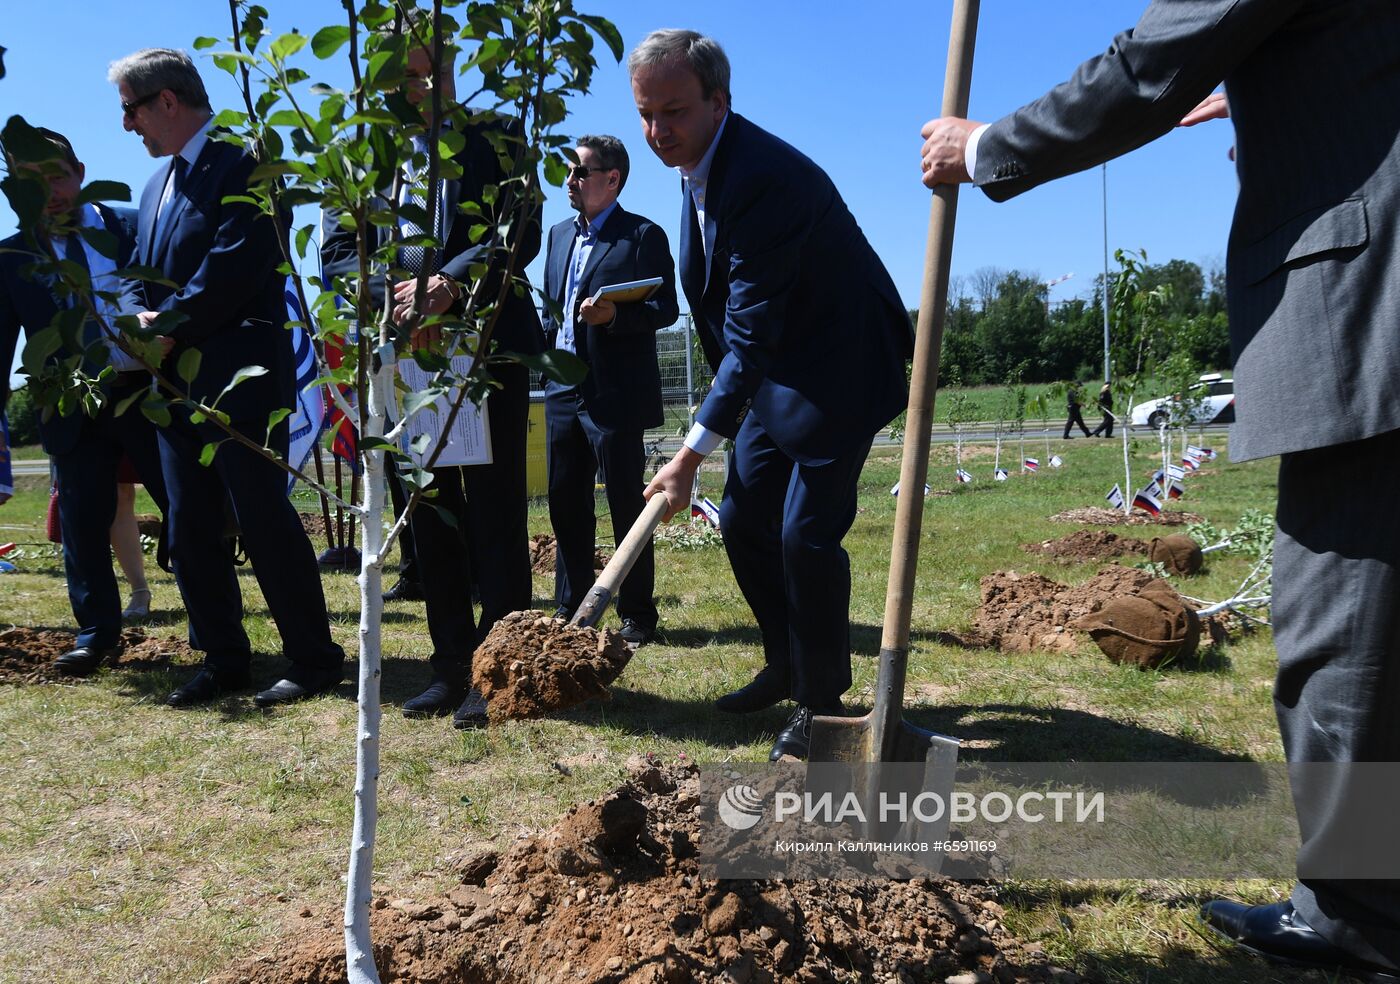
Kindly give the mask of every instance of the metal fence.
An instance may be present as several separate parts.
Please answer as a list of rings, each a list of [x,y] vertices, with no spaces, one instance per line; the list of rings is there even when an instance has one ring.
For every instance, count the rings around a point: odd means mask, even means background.
[[[665,418],[663,425],[648,432],[649,441],[662,441],[664,446],[677,447],[691,424],[693,409],[699,405],[712,380],[713,375],[705,359],[694,329],[693,320],[689,314],[682,314],[674,325],[656,332],[656,343]],[[542,399],[543,386],[538,374],[533,374],[531,383],[537,399]]]

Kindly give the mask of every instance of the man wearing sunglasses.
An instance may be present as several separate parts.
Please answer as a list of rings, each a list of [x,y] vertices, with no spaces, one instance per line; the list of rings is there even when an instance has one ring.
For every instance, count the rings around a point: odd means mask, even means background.
[[[619,138],[604,135],[580,137],[576,149],[579,163],[571,169],[566,188],[570,202],[579,214],[554,226],[549,232],[543,292],[556,309],[546,316],[546,334],[552,346],[574,353],[590,367],[577,387],[546,381],[546,405],[550,516],[556,539],[556,600],[561,616],[572,617],[594,581],[594,477],[602,471],[616,541],[620,542],[643,509],[644,430],[663,424],[663,411],[655,332],[678,319],[674,263],[664,231],[647,219],[624,210],[617,201],[629,175],[629,155]],[[649,542],[621,587],[617,605],[624,640],[637,647],[649,642],[656,628],[658,615],[653,595],[654,559]],[[646,300],[618,303],[596,296],[604,287],[661,276],[662,286]]]
[[[119,88],[124,128],[139,135],[151,157],[172,159],[158,168],[141,195],[134,262],[157,269],[166,283],[142,282],[143,322],[152,323],[159,313],[174,312],[184,317],[163,338],[169,370],[189,351],[200,356],[188,391],[206,404],[216,399],[236,431],[286,456],[289,432],[285,420],[268,432],[269,414],[295,405],[291,351],[277,225],[250,204],[224,202],[228,196],[245,194],[255,159],[240,146],[217,139],[205,87],[188,55],[171,49],[145,49],[111,64],[108,78]],[[226,502],[232,507],[246,551],[291,665],[284,677],[254,697],[259,706],[272,706],[330,690],[343,680],[344,652],[332,639],[314,550],[286,494],[286,474],[259,454],[231,440],[212,424],[193,421],[189,407],[171,406],[171,422],[159,430],[160,457],[170,502],[170,554],[188,614],[191,647],[206,653],[203,668],[167,698],[172,707],[203,704],[249,686],[250,643],[242,625],[243,601],[224,532]],[[240,370],[251,365],[265,370],[224,392]],[[205,444],[221,442],[208,467],[200,461]]]

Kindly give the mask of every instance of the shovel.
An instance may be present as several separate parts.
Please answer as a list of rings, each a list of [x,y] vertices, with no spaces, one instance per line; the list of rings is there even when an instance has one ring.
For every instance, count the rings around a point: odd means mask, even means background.
[[[915,727],[901,719],[907,667],[911,613],[924,501],[920,493],[927,479],[933,407],[944,322],[958,189],[956,185],[940,185],[933,192],[899,489],[904,491],[898,498],[874,709],[860,718],[814,717],[812,724],[809,761],[860,764],[878,762],[925,763],[923,789],[951,789],[959,745],[957,740]],[[942,111],[943,116],[966,117],[979,0],[955,0]],[[870,770],[871,781],[878,781],[879,770]]]
[[[666,495],[656,495],[647,501],[642,512],[629,530],[570,621],[571,626],[595,627],[606,612],[621,584],[629,573],[645,545],[649,542],[668,505]]]

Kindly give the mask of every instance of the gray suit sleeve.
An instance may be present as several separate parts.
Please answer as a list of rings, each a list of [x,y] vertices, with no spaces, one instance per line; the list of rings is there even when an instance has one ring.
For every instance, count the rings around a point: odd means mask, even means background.
[[[1098,165],[1141,146],[1166,133],[1307,0],[1153,0],[1135,27],[1117,36],[1106,52],[1081,64],[1071,79],[993,124],[980,137],[974,181],[992,200],[1003,201],[1048,181]]]

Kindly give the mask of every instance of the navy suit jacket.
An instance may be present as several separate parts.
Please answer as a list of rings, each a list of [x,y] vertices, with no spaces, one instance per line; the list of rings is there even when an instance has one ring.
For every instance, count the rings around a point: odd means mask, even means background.
[[[23,236],[18,233],[0,242],[0,363],[8,372],[22,327],[27,338],[47,327],[60,309],[48,284],[35,273],[33,277],[27,275],[27,269],[37,260]],[[51,454],[61,454],[73,449],[81,430],[81,413],[64,416],[55,411],[47,420],[41,420],[40,433],[44,449]],[[107,228],[117,239],[118,249],[115,259],[120,267],[131,251],[136,233],[136,211],[97,204],[97,208]],[[99,358],[90,359],[86,369],[94,374],[107,362],[103,352]],[[8,386],[0,383],[0,413],[4,410],[9,395]],[[132,298],[129,292],[120,305],[123,313],[131,313]],[[63,348],[54,358],[66,357],[74,354]]]
[[[783,451],[802,464],[821,464],[858,447],[900,412],[907,403],[905,362],[912,354],[912,328],[892,280],[825,172],[794,148],[731,111],[713,159],[706,189],[706,213],[716,221],[716,236],[707,285],[703,247],[691,200],[683,198],[680,277],[716,380],[696,417],[707,429],[731,438],[750,409]]]
[[[596,327],[578,319],[576,310],[563,313],[574,320],[576,354],[589,366],[589,373],[577,387],[592,420],[603,429],[623,428],[640,430],[661,425],[664,421],[659,370],[656,355],[655,331],[673,324],[679,315],[673,262],[666,235],[659,226],[617,205],[599,230],[576,291],[576,305],[604,286],[659,276],[664,279],[660,288],[648,301],[619,304],[614,322]],[[576,232],[574,219],[568,219],[550,229],[543,293],[562,308],[567,288],[568,272]],[[545,327],[548,343],[555,346],[560,327],[552,312],[546,314]]]
[[[164,363],[168,377],[180,386],[174,368],[183,352],[192,348],[201,352],[201,366],[189,389],[196,398],[208,401],[217,397],[239,369],[252,365],[264,366],[268,374],[242,382],[218,404],[234,421],[264,421],[271,410],[294,406],[294,374],[290,341],[286,331],[285,277],[275,269],[284,261],[274,221],[246,203],[224,204],[224,197],[246,194],[249,175],[257,162],[244,148],[218,140],[212,132],[195,163],[190,167],[181,191],[173,195],[168,207],[172,211],[157,224],[156,211],[169,174],[170,162],[163,163],[143,190],[134,262],[158,269],[176,288],[145,281],[141,287],[148,310],[182,312],[188,318],[172,331],[176,344]]]
[[[503,269],[503,253],[493,255],[486,241],[471,242],[471,226],[490,219],[462,216],[458,211],[459,202],[477,202],[484,210],[490,206],[481,201],[484,186],[501,183],[508,177],[488,136],[493,130],[508,132],[519,125],[500,121],[467,127],[464,149],[453,158],[463,169],[462,178],[443,181],[445,227],[440,271],[469,288],[476,279],[471,267],[487,263],[486,299],[495,298]],[[545,350],[540,319],[530,291],[509,292],[493,330],[492,339],[501,350],[533,355]],[[322,272],[327,285],[334,276],[350,276],[359,272],[355,230],[341,228],[337,216],[329,213],[323,216]],[[539,252],[541,239],[540,212],[537,206],[525,228],[516,269],[518,277]],[[371,276],[369,285],[378,312],[383,305],[383,277]],[[393,229],[375,225],[379,244],[390,239]]]

